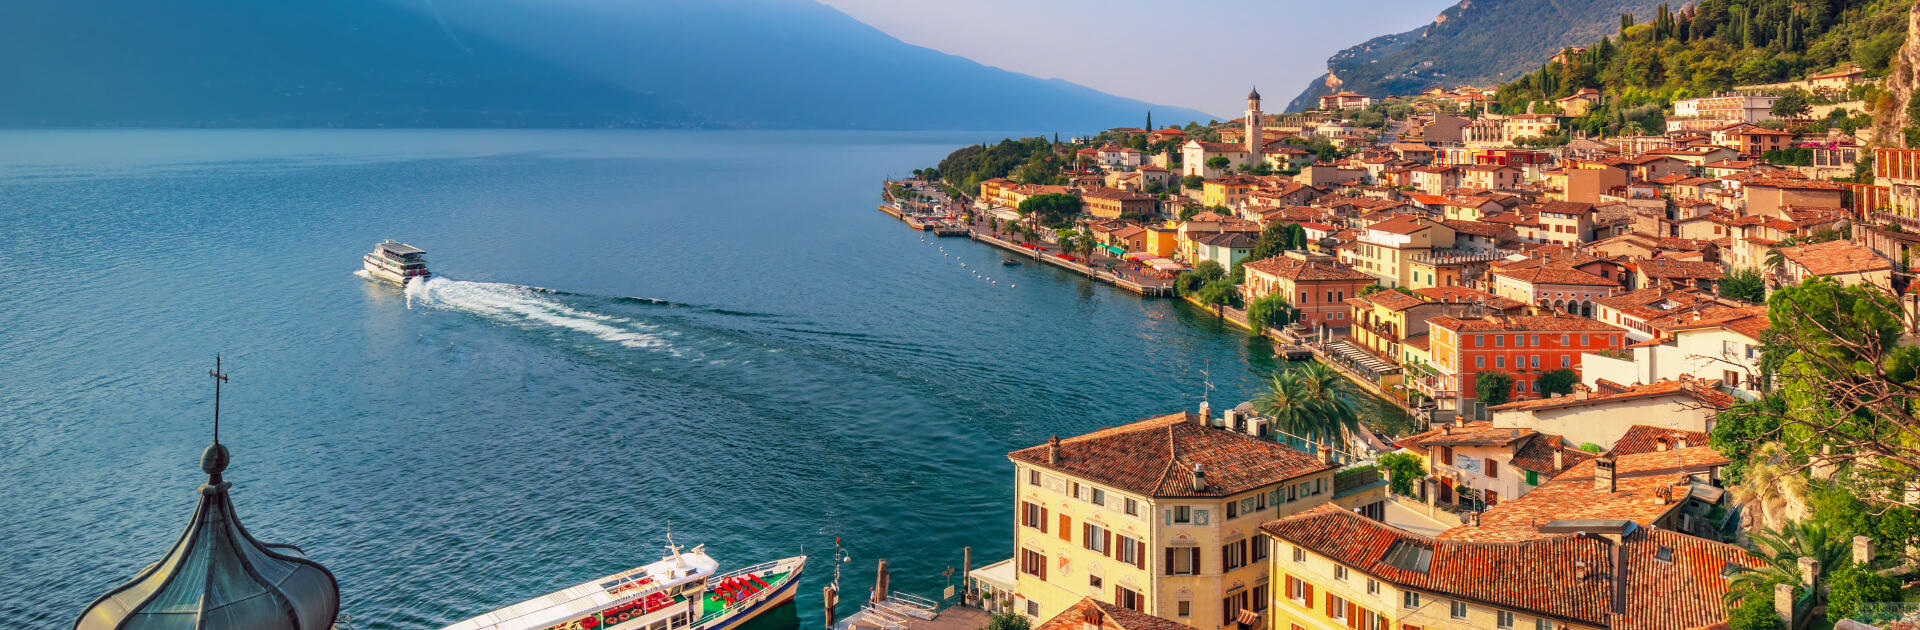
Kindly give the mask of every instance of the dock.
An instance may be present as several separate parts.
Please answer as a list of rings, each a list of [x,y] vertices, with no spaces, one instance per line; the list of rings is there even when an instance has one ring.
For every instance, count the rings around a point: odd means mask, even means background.
[[[987,625],[990,615],[984,610],[968,606],[953,606],[936,610],[924,608],[922,602],[903,599],[900,594],[895,594],[882,601],[871,603],[834,625],[834,630],[979,630]]]
[[[990,244],[1005,250],[1077,273],[1100,282],[1111,284],[1146,297],[1167,297],[1173,295],[1172,284],[1158,285],[1145,285],[1056,256],[1029,249],[978,231],[969,230],[967,234],[975,241]]]

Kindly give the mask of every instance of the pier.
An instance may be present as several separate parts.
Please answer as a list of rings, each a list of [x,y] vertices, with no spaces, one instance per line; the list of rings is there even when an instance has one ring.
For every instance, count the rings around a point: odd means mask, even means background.
[[[1134,281],[1106,271],[1100,270],[1050,254],[1043,250],[1030,249],[983,232],[976,228],[967,232],[973,240],[993,245],[1002,249],[1071,271],[1101,282],[1114,285],[1143,296],[1152,297],[1169,297],[1174,294],[1171,280],[1151,284]]]

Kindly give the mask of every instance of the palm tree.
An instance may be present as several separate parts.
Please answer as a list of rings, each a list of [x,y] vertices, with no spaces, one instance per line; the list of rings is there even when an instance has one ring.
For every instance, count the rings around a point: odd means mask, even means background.
[[[1798,560],[1804,556],[1819,562],[1815,580],[1819,582],[1840,563],[1848,560],[1851,549],[1824,524],[1804,520],[1789,522],[1779,528],[1770,528],[1755,533],[1747,547],[1764,561],[1760,567],[1738,569],[1728,577],[1728,589],[1724,596],[1728,604],[1736,604],[1751,596],[1770,597],[1772,584],[1783,583],[1800,587],[1806,586],[1799,575]]]
[[[1796,472],[1788,457],[1787,449],[1780,442],[1769,442],[1755,449],[1740,484],[1732,488],[1734,499],[1755,512],[1756,521],[1764,528],[1776,528],[1782,526],[1797,506],[1803,506],[1808,498],[1808,479]]]
[[[1310,435],[1319,425],[1314,418],[1315,411],[1306,388],[1292,372],[1276,370],[1269,377],[1266,389],[1255,396],[1253,403],[1255,411],[1272,419],[1275,430],[1296,436]]]
[[[1318,426],[1313,433],[1316,438],[1337,439],[1357,434],[1360,422],[1351,399],[1339,387],[1344,376],[1326,364],[1315,361],[1310,361],[1290,368],[1302,385],[1317,412]]]

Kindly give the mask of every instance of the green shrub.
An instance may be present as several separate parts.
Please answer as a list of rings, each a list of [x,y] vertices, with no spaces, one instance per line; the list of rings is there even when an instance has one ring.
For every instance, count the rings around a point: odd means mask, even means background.
[[[1859,611],[1859,605],[1863,603],[1900,601],[1901,597],[1899,580],[1893,577],[1881,575],[1862,565],[1850,564],[1829,576],[1829,595],[1827,613],[1828,619],[1842,619],[1852,617]]]

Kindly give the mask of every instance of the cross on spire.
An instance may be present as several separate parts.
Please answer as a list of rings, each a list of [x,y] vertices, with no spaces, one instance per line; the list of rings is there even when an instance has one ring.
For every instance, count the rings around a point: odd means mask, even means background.
[[[222,384],[230,379],[221,370],[221,356],[216,353],[216,367],[209,372],[209,376],[214,379],[216,386],[216,391],[213,424],[213,443],[218,444],[219,421],[221,388]]]

